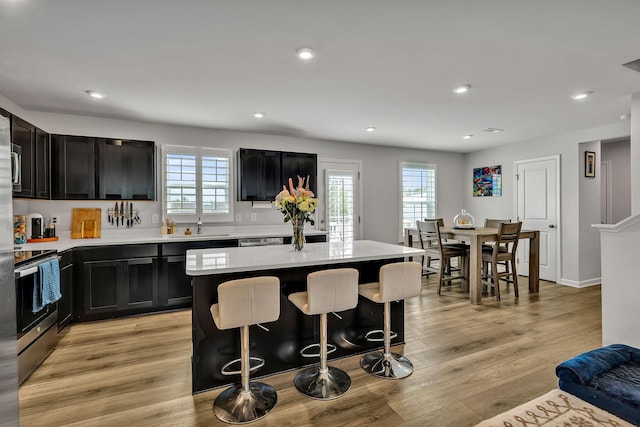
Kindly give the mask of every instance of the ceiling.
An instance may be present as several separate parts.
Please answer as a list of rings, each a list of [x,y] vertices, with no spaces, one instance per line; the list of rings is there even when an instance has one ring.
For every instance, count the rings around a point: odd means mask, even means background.
[[[404,1],[374,0],[225,0],[170,1],[166,0],[0,0],[0,93],[24,109],[345,141],[463,152],[618,122],[621,115],[630,113],[630,94],[640,92],[640,73],[620,65],[640,58],[640,0],[424,0]],[[306,63],[294,56],[299,47],[313,47],[317,56]],[[451,89],[464,83],[473,86],[466,95],[455,95]],[[570,96],[579,91],[593,91],[590,97],[577,103]],[[106,93],[106,99],[94,100],[85,94],[90,89]],[[482,132],[488,126],[505,130],[499,133]],[[251,116],[256,110],[267,114],[261,120]],[[378,128],[374,133],[364,131],[369,125]]]

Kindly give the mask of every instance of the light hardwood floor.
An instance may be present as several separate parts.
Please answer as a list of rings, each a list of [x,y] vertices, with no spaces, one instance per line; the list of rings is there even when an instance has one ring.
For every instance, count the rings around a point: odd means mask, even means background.
[[[344,398],[326,402],[311,400],[299,394],[292,383],[295,371],[262,379],[278,390],[278,403],[273,412],[254,426],[339,426],[343,425],[408,426],[469,426],[556,388],[555,366],[565,359],[601,345],[600,286],[576,289],[542,281],[540,295],[528,294],[526,278],[521,278],[519,300],[515,301],[512,288],[502,288],[502,302],[485,295],[484,305],[473,307],[455,285],[437,297],[435,280],[425,281],[421,296],[406,301],[406,354],[414,362],[415,372],[409,378],[397,381],[377,379],[361,371],[358,357],[331,362],[351,374],[353,387]],[[191,320],[189,310],[168,313],[72,325],[50,357],[20,388],[21,426],[223,426],[213,415],[212,403],[220,390],[190,395]]]

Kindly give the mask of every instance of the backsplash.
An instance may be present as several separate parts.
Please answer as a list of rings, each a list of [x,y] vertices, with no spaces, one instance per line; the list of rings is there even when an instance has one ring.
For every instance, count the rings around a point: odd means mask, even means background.
[[[131,232],[139,229],[160,228],[162,217],[161,206],[160,202],[141,201],[133,202],[134,208],[139,210],[141,223],[131,228],[112,226],[107,219],[107,209],[114,207],[115,201],[98,201],[94,200],[74,201],[14,199],[13,204],[14,215],[26,215],[30,213],[39,213],[43,215],[45,225],[50,222],[52,215],[59,215],[60,220],[56,227],[58,235],[63,232],[68,233],[71,229],[72,208],[102,208],[102,231],[110,230],[125,232]],[[224,223],[205,223],[204,227],[213,227],[223,225],[268,225],[275,224],[279,225],[283,223],[283,216],[274,206],[270,208],[253,208],[250,202],[234,202],[234,214],[236,221]],[[195,224],[179,223],[178,230],[195,226]],[[154,215],[158,216],[158,223],[153,223]],[[252,214],[255,215],[255,221],[252,221]]]

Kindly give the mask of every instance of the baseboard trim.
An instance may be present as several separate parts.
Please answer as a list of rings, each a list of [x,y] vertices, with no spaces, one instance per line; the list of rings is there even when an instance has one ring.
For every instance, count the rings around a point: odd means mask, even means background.
[[[576,281],[565,279],[561,279],[556,283],[563,285],[576,288],[583,288],[602,284],[601,283],[601,277],[599,277],[581,281]]]

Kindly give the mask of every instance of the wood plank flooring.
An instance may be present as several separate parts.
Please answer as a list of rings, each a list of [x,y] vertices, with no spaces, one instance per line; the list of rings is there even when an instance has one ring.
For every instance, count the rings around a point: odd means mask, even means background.
[[[542,281],[540,295],[529,295],[527,279],[521,277],[519,301],[514,299],[512,287],[502,289],[502,301],[498,304],[493,297],[485,295],[483,306],[472,306],[458,287],[445,288],[443,296],[437,297],[435,279],[425,280],[421,296],[406,301],[406,355],[414,362],[415,372],[409,378],[398,381],[376,379],[360,369],[358,356],[331,362],[351,374],[353,387],[344,398],[326,402],[311,400],[299,394],[292,383],[296,371],[262,379],[278,390],[278,403],[273,412],[254,426],[469,426],[556,388],[555,366],[565,359],[601,345],[600,286],[576,289]],[[72,325],[50,357],[20,388],[20,426],[181,426],[223,426],[213,415],[212,403],[220,390],[190,395],[191,319],[189,310],[176,312]]]

